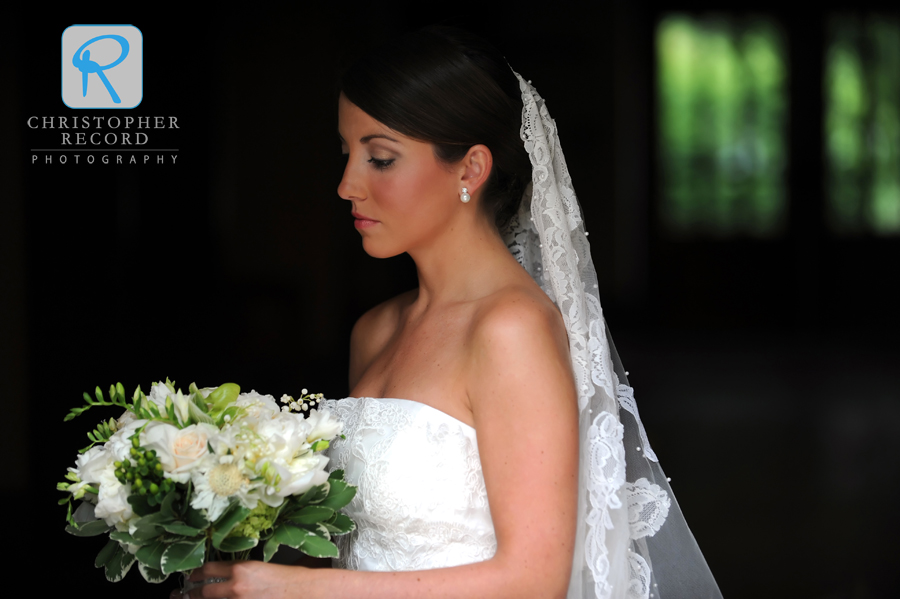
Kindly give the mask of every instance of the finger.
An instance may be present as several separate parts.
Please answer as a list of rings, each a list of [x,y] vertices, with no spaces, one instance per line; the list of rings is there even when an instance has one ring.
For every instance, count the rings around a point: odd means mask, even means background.
[[[200,569],[194,570],[188,580],[195,581],[195,582],[205,580],[212,577],[217,577],[230,578],[231,574],[232,562],[208,562],[201,567]]]
[[[208,583],[197,589],[200,593],[198,597],[212,598],[217,599],[225,598],[230,596],[230,589],[231,583],[229,579],[223,582]]]

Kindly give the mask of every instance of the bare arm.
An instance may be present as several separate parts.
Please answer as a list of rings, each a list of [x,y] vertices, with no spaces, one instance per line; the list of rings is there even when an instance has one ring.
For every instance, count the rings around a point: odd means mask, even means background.
[[[489,598],[565,597],[569,579],[576,522],[577,468],[577,407],[565,330],[558,312],[527,300],[503,303],[482,318],[472,334],[468,385],[482,464],[498,546],[495,556],[487,561],[451,568],[396,573],[306,569],[255,563],[206,565],[201,576],[224,576],[230,581],[208,586],[192,596],[217,597],[392,598]]]

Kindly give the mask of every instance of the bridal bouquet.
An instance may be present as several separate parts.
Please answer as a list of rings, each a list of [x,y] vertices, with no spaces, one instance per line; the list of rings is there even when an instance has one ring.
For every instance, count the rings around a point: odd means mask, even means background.
[[[338,511],[354,497],[357,489],[343,481],[343,471],[325,472],[328,458],[321,453],[343,427],[330,413],[317,408],[323,395],[303,393],[299,401],[283,395],[281,407],[272,396],[241,392],[235,383],[201,389],[192,384],[186,396],[168,380],[153,385],[148,396],[138,388],[129,402],[120,383],[111,387],[106,399],[98,386],[94,397],[84,393],[86,405],[71,409],[67,421],[96,406],[117,406],[126,410],[120,417],[103,422],[87,435],[93,443],[83,449],[58,489],[68,494],[59,504],[68,504],[66,531],[78,536],[109,534],[109,541],[96,558],[95,567],[104,567],[109,581],[120,581],[135,562],[146,581],[159,583],[175,572],[189,572],[216,556],[228,559],[248,559],[250,550],[264,540],[263,559],[269,561],[282,543],[315,557],[337,557],[338,551],[330,537],[354,530],[354,522]],[[73,512],[72,499],[83,501]]]

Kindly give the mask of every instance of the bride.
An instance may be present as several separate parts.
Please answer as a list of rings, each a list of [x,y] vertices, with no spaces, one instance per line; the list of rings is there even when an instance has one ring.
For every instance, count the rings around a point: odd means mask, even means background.
[[[555,130],[541,97],[485,42],[461,30],[429,28],[394,41],[357,61],[343,76],[338,106],[340,138],[347,163],[337,193],[348,202],[367,254],[381,259],[408,252],[416,264],[420,286],[373,308],[358,320],[351,335],[350,397],[329,405],[345,423],[345,440],[333,444],[332,460],[360,490],[347,510],[359,527],[344,539],[336,569],[316,569],[260,563],[208,563],[190,579],[216,581],[191,591],[191,597],[717,597],[721,596],[672,495],[641,426],[633,396],[606,333],[585,229]]]

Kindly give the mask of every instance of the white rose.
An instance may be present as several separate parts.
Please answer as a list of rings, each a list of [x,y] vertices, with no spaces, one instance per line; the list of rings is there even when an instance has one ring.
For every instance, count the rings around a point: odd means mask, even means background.
[[[215,426],[203,423],[192,425],[180,430],[175,426],[160,422],[151,422],[144,430],[142,437],[142,446],[148,449],[154,449],[158,459],[162,465],[167,477],[181,483],[186,483],[190,476],[190,472],[208,452],[208,441],[219,431]]]
[[[309,411],[307,421],[311,429],[306,439],[310,444],[319,439],[332,440],[342,431],[343,424],[333,416],[331,412],[327,411],[319,411],[315,409]]]

